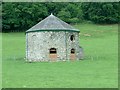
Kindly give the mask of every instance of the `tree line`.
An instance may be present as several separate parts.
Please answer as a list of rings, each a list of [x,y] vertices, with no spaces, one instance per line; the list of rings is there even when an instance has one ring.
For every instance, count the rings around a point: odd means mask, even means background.
[[[88,20],[94,22],[92,23],[103,24],[109,24],[118,23],[119,21],[119,11],[117,10],[120,10],[119,5],[119,3],[115,2],[114,3],[106,2],[107,3],[103,2],[100,3],[96,2],[86,2],[80,3],[82,2],[77,3],[69,2],[52,2],[36,3],[38,2],[33,3],[17,2],[18,3],[10,2],[4,2],[6,3],[2,3],[2,30],[3,32],[20,31],[25,31],[31,27],[45,18],[52,13],[56,16],[68,23],[71,24],[81,23],[84,21]]]

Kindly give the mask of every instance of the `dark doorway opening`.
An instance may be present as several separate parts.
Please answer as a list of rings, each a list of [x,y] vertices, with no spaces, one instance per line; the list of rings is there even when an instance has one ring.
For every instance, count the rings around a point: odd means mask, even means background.
[[[71,49],[71,54],[74,54],[75,53],[75,49]]]
[[[56,48],[51,48],[50,50],[50,54],[56,54],[57,53]]]
[[[57,52],[56,48],[50,48],[49,53],[49,57],[51,61],[56,61],[57,59]]]
[[[71,60],[75,60],[76,56],[75,58],[75,49],[73,47],[71,50],[70,58]]]

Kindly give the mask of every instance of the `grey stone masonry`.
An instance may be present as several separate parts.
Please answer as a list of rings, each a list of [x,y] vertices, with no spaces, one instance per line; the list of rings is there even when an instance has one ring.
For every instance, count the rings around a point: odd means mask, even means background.
[[[79,44],[79,30],[75,29],[71,26],[58,18],[53,15],[51,15],[36,25],[32,27],[32,28],[27,31],[26,32],[26,59],[31,62],[34,61],[61,61],[78,60],[83,59],[83,50]],[[51,25],[52,28],[50,28]],[[48,26],[49,24],[50,26]],[[55,26],[56,24],[57,26]],[[58,30],[57,28],[58,27]]]

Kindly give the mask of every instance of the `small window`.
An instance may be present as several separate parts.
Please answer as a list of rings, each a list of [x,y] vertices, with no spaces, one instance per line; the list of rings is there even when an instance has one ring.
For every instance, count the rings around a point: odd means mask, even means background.
[[[71,54],[75,54],[75,49],[71,49]]]
[[[75,39],[74,35],[71,35],[70,38],[71,42],[72,41]]]
[[[56,48],[51,48],[50,50],[50,54],[56,54],[57,53]]]

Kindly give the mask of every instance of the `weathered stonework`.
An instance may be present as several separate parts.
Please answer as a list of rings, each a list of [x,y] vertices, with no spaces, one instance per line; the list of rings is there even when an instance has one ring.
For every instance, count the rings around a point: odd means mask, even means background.
[[[79,33],[75,32],[71,32],[61,31],[57,32],[51,31],[47,31],[43,32],[39,32],[27,33],[26,37],[27,43],[26,54],[26,58],[31,61],[48,61],[50,60],[49,55],[50,54],[49,51],[50,48],[56,48],[57,50],[57,60],[70,60],[71,49],[74,48],[75,50],[76,60],[82,59],[82,53],[80,53],[81,49],[80,51],[79,42]],[[74,35],[75,37],[75,38],[72,42],[70,39],[71,35]]]
[[[53,30],[55,29],[51,30],[52,29],[48,30],[48,29],[43,31],[39,31],[27,32],[26,35],[26,59],[29,61],[52,61],[53,58],[49,58],[53,56],[49,56],[55,54],[51,54],[50,51],[51,48],[55,48],[56,50],[56,56],[53,57],[56,57],[55,60],[56,61],[60,61],[69,60],[67,61],[71,60],[71,57],[74,57],[75,60],[79,60],[83,58],[83,51],[81,47],[80,49],[79,42],[79,32],[66,30],[62,29],[64,30]],[[73,48],[75,52],[72,53],[75,53],[71,55],[71,51]],[[70,39],[72,38],[73,40]],[[72,36],[74,37],[71,37]]]

